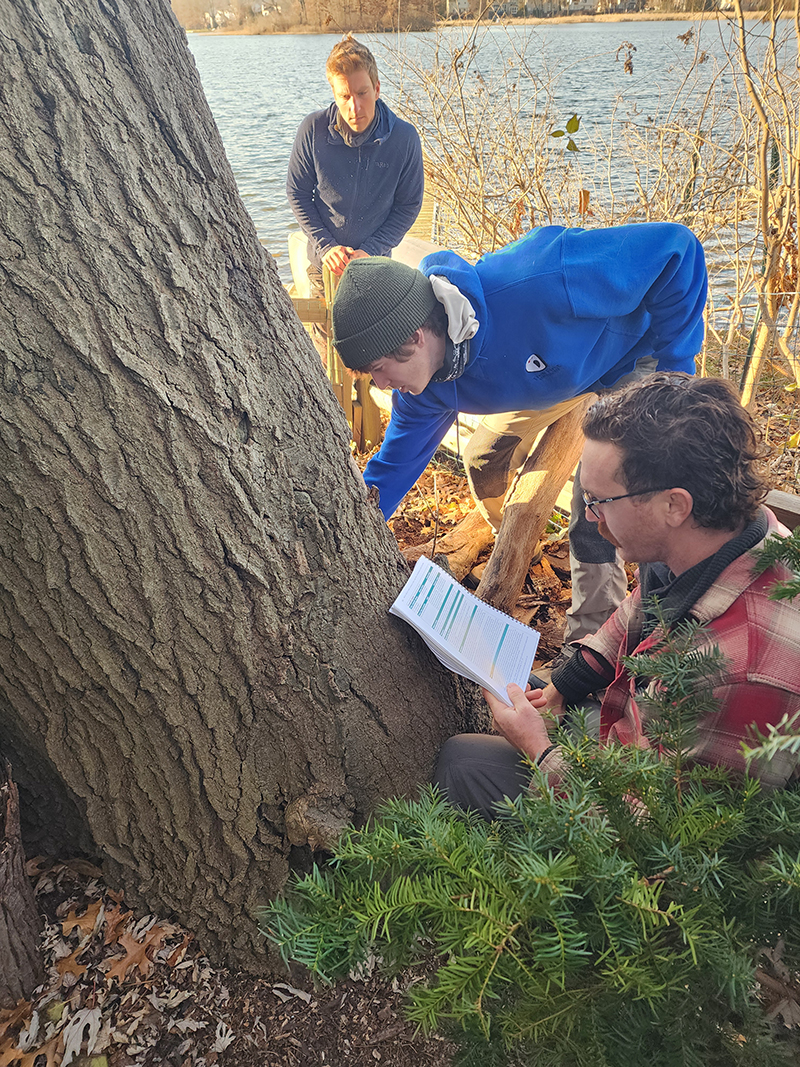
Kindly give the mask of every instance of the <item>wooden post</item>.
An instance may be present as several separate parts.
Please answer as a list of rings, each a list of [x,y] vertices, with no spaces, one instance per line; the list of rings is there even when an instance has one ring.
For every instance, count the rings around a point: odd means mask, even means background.
[[[326,327],[328,340],[327,371],[333,390],[343,409],[351,430],[352,438],[360,452],[368,451],[380,443],[382,427],[379,410],[370,396],[367,381],[353,381],[333,345],[331,309],[335,292],[341,276],[334,275],[328,268],[323,266],[323,274],[326,309]]]
[[[370,393],[370,382],[365,379],[358,379],[355,383],[357,401],[361,407],[361,434],[360,441],[355,439],[360,451],[369,452],[380,444],[383,430],[379,406],[375,402]]]
[[[326,308],[327,356],[327,371],[334,393],[343,409],[352,433],[353,433],[353,412],[352,381],[333,346],[332,335],[331,310],[334,295],[340,278],[333,274],[327,267],[323,266],[323,277]]]
[[[779,490],[771,490],[767,495],[765,503],[774,513],[780,522],[792,531],[800,526],[800,496]]]
[[[580,458],[583,442],[581,427],[584,414],[595,397],[591,395],[549,427],[524,465],[508,492],[504,506],[503,517],[494,548],[477,590],[477,595],[498,608],[512,614],[537,544],[546,527],[561,489]]]
[[[44,976],[39,944],[40,923],[34,900],[32,888],[25,871],[25,859],[21,842],[20,831],[18,791],[11,778],[11,769],[7,762],[0,756],[0,1009],[12,1007],[21,999],[28,997]]]

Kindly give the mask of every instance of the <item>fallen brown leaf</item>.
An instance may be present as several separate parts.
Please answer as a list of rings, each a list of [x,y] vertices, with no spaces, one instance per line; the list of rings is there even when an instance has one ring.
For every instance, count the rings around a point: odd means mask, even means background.
[[[123,911],[118,902],[115,908],[107,912],[105,917],[106,929],[104,940],[105,945],[110,944],[118,939],[120,930],[132,915],[132,911]],[[108,894],[113,897],[114,894]]]
[[[4,1038],[7,1033],[17,1024],[25,1019],[31,1011],[31,1002],[24,1000],[19,1000],[14,1007],[0,1011],[0,1039]]]
[[[119,937],[118,943],[126,952],[125,956],[115,961],[107,961],[103,966],[109,981],[116,976],[122,983],[128,970],[135,966],[143,976],[147,976],[152,970],[154,966],[146,951],[151,948],[155,951],[162,944],[167,932],[161,927],[157,925],[149,930],[142,941],[138,941],[130,934],[126,932]]]
[[[96,924],[98,915],[102,906],[102,902],[98,900],[95,904],[91,905],[82,916],[78,917],[73,909],[64,921],[62,921],[62,931],[65,936],[69,936],[76,927],[80,929],[82,934],[86,935],[90,934],[94,931]]]
[[[68,956],[62,958],[57,961],[56,966],[59,973],[62,977],[66,974],[72,974],[79,978],[86,972],[88,966],[78,963],[77,957],[82,954],[85,946],[81,946]]]

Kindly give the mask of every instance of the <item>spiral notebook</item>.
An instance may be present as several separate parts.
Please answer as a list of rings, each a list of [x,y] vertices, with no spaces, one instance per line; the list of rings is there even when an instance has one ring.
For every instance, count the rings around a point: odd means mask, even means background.
[[[481,685],[502,700],[507,701],[506,686],[512,682],[526,688],[539,640],[539,633],[476,597],[445,571],[423,556],[416,563],[411,575],[390,609],[391,613],[403,619],[416,629],[440,661],[449,669]]]

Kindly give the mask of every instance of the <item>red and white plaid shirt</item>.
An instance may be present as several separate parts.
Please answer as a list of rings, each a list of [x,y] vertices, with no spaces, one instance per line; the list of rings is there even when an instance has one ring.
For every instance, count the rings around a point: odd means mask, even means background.
[[[800,711],[800,605],[795,601],[774,601],[767,595],[777,582],[793,577],[791,571],[780,563],[756,577],[752,571],[763,541],[731,563],[692,608],[691,617],[705,625],[699,649],[718,648],[726,660],[720,679],[712,690],[720,710],[699,723],[698,743],[690,755],[694,762],[726,766],[740,773],[746,769],[741,744],[752,739],[754,727],[764,733],[768,724],[777,725],[784,715]],[[588,650],[594,650],[615,666],[615,677],[606,690],[601,709],[600,741],[647,745],[647,710],[636,701],[636,681],[620,661],[621,656],[647,652],[657,640],[657,633],[641,640],[643,617],[640,589],[636,588],[598,632],[579,643]],[[786,753],[767,764],[751,765],[750,773],[758,776],[766,787],[780,787],[799,774],[797,757]],[[557,749],[542,759],[541,770],[557,778],[561,760]],[[767,508],[769,524],[767,536],[777,533],[785,537],[788,532]]]

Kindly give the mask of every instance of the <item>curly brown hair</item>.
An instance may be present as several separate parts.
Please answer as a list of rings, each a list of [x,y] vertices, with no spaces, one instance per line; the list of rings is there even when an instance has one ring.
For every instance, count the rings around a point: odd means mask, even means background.
[[[582,426],[586,438],[616,444],[623,456],[617,479],[632,493],[653,485],[685,488],[693,497],[693,519],[702,527],[732,531],[753,518],[768,489],[762,464],[766,454],[759,432],[748,412],[743,408],[733,387],[724,379],[694,377],[681,373],[660,372],[600,399],[588,410]]]

